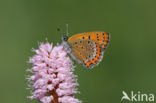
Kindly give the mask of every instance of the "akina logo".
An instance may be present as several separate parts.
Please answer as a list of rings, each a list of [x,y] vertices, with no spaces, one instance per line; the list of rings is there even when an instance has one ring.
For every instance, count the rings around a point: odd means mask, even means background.
[[[134,102],[132,101],[139,102],[147,102],[145,101],[149,102],[153,102],[154,100],[154,94],[153,93],[145,94],[147,93],[142,93],[139,91],[137,92],[131,91],[130,94],[128,94],[124,91],[122,91],[122,95],[123,95],[121,99],[121,101],[128,100],[126,101],[130,101]]]

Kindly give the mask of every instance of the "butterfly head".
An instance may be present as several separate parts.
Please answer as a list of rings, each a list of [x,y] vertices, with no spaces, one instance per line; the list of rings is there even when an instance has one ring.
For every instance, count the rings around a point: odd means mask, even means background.
[[[68,36],[64,35],[62,38],[63,41],[67,41],[68,40]]]

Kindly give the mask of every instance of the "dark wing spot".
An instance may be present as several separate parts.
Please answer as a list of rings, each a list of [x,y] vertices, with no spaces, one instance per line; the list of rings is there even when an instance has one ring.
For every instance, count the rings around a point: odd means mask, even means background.
[[[105,41],[104,32],[103,34],[103,43]]]
[[[90,35],[89,34],[88,39],[90,39]]]
[[[85,38],[83,35],[82,39],[86,39]]]
[[[82,41],[79,42],[82,43]]]
[[[88,45],[90,42],[91,41],[88,41]]]
[[[109,34],[108,33],[108,42],[110,38]]]
[[[77,42],[74,43],[77,44]]]
[[[97,33],[97,39],[99,42],[99,37]]]
[[[91,63],[90,66],[91,67],[95,64]]]

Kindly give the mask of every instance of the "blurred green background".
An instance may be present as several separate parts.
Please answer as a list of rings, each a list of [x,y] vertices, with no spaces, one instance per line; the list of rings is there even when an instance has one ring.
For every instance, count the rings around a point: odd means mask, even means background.
[[[120,103],[123,90],[130,94],[130,91],[145,93],[154,93],[156,96],[156,45],[156,0],[0,0],[0,71],[0,103],[36,103],[36,101],[32,101],[25,98],[29,95],[29,91],[25,89],[27,87],[25,77],[28,74],[24,71],[29,67],[26,62],[34,53],[30,52],[32,48],[38,48],[38,42],[46,41],[47,37],[49,42],[57,43],[61,43],[62,33],[66,31],[65,24],[69,23],[69,31],[71,35],[84,32],[95,31],[105,31],[111,33],[111,39],[103,60],[99,65],[91,70],[88,70],[79,64],[76,68],[75,73],[79,76],[78,81],[80,85],[78,88],[81,93],[75,96],[85,103]],[[57,32],[57,27],[61,28],[61,32]],[[125,100],[121,103],[132,103]]]

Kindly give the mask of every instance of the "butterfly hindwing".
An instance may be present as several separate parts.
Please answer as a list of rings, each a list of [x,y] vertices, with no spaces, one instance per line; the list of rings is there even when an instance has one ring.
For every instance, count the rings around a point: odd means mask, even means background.
[[[94,65],[98,64],[103,56],[103,52],[100,46],[97,42],[86,39],[82,40],[84,39],[78,39],[80,38],[76,39],[72,41],[68,41],[69,46],[70,44],[71,50],[71,54],[74,59],[88,68],[92,68]]]

